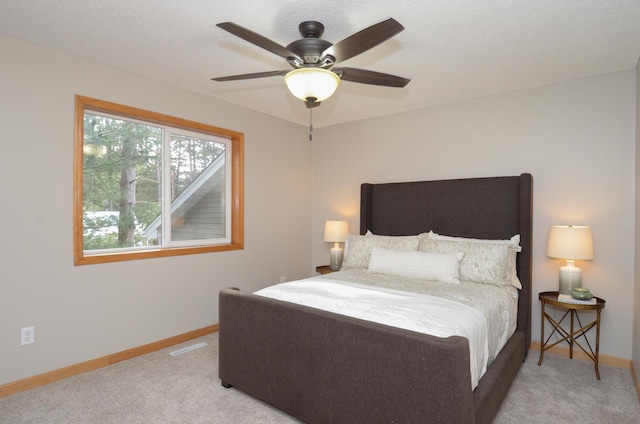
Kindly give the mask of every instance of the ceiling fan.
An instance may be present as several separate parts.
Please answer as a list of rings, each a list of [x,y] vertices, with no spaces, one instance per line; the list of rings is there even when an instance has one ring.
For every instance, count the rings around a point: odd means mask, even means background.
[[[228,81],[278,76],[284,76],[286,84],[293,95],[303,100],[308,108],[313,108],[332,95],[341,80],[359,83],[391,87],[405,87],[411,80],[402,77],[368,70],[346,67],[333,67],[338,62],[342,62],[366,51],[382,43],[402,31],[404,27],[391,17],[376,24],[370,26],[334,44],[321,38],[324,31],[324,25],[316,21],[306,21],[299,24],[299,31],[304,38],[292,42],[285,47],[263,36],[232,22],[219,23],[217,26],[245,40],[284,58],[294,70],[278,70],[212,78],[215,81]]]

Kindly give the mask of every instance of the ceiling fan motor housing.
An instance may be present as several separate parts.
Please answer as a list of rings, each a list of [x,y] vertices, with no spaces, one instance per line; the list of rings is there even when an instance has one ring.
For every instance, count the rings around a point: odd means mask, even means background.
[[[314,38],[304,38],[293,42],[286,46],[287,50],[288,50],[302,58],[304,63],[300,65],[317,65],[321,64],[322,54],[325,50],[332,46],[332,43],[325,40]],[[330,64],[334,64],[332,60]]]
[[[286,49],[294,53],[299,57],[303,59],[303,64],[294,58],[288,60],[295,68],[308,65],[320,66],[324,68],[329,68],[334,64],[335,60],[331,58],[325,61],[321,54],[333,45],[331,42],[320,39],[324,32],[325,28],[323,24],[317,21],[306,21],[299,24],[299,31],[303,38],[292,42],[286,46]]]

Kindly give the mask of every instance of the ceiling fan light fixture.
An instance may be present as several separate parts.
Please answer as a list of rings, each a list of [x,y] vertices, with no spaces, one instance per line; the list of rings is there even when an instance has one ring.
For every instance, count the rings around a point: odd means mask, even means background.
[[[284,78],[288,88],[294,96],[304,101],[310,98],[315,98],[317,103],[323,101],[331,97],[337,88],[340,82],[339,76],[335,73],[327,69],[310,67],[294,69],[286,74]]]

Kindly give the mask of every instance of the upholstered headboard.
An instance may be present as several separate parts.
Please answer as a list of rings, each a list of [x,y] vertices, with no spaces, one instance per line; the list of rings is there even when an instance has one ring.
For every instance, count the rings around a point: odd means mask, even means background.
[[[531,339],[532,220],[532,175],[525,173],[518,176],[513,176],[373,184],[361,184],[360,234],[365,234],[368,229],[374,234],[399,236],[420,234],[431,230],[442,235],[488,239],[508,239],[516,234],[520,234],[522,250],[518,255],[517,264],[518,274],[523,287],[520,293],[517,330],[526,332],[528,349]]]

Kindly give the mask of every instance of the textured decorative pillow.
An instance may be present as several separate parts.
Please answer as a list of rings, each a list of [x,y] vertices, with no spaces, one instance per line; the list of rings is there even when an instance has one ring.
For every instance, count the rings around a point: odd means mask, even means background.
[[[430,253],[415,251],[404,251],[392,250],[380,247],[373,247],[371,252],[368,269],[369,272],[400,276],[402,277],[426,279],[439,281],[456,284],[460,283],[458,276],[460,263],[464,253],[460,252],[443,254],[439,253]]]
[[[522,250],[519,245],[520,235],[515,235],[509,240],[488,240],[443,236],[430,232],[421,235],[420,251],[436,253],[447,253],[461,251],[465,253],[460,265],[460,280],[470,281],[501,286],[513,286],[521,290],[522,286],[517,276],[516,263],[516,253]]]
[[[349,234],[346,239],[343,264],[341,269],[368,269],[369,259],[373,247],[383,247],[394,250],[413,251],[417,251],[420,240],[419,236],[402,237],[371,235],[355,235]]]
[[[518,234],[515,235],[508,240],[479,239],[447,236],[441,235],[431,231],[427,233],[420,234],[420,238],[426,237],[437,240],[464,241],[479,243],[505,244],[510,245],[516,248],[516,252],[521,252],[521,247],[519,246],[520,240],[520,235]]]

